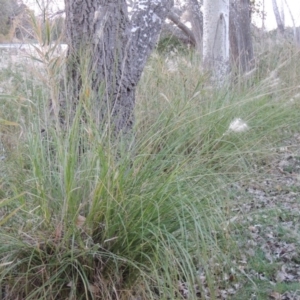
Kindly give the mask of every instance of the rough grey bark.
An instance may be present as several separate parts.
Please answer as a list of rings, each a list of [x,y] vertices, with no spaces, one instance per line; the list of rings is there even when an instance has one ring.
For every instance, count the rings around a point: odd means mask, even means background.
[[[230,4],[230,28],[229,32],[230,40],[231,58],[233,62],[233,65],[237,67],[241,73],[249,71],[253,66],[253,61],[254,57],[251,31],[250,0],[232,0]]]
[[[278,29],[281,35],[282,34],[283,36],[284,32],[284,25],[282,21],[278,7],[277,2],[276,0],[272,0],[273,9],[275,17],[277,24]]]
[[[192,30],[195,39],[197,52],[200,54],[202,53],[203,45],[203,15],[200,9],[200,5],[198,1],[199,0],[187,0],[187,7],[189,14],[189,20],[191,24],[192,28]]]
[[[66,30],[68,46],[67,62],[68,88],[72,101],[78,104],[86,94],[92,94],[96,100],[97,106],[97,120],[100,126],[107,124],[113,127],[113,131],[116,135],[125,134],[131,131],[134,121],[135,91],[148,57],[155,46],[162,26],[173,4],[173,0],[139,0],[134,7],[130,21],[129,19],[126,0],[83,0],[79,1],[65,0],[66,14]],[[83,71],[83,60],[88,60],[86,71]]]

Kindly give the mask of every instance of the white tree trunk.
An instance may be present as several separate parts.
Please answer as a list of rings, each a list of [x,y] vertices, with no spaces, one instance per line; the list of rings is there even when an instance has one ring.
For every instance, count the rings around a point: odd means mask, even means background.
[[[204,0],[203,20],[204,18],[203,27],[203,59],[204,65],[206,69],[211,71],[213,79],[218,85],[222,85],[224,82],[229,69],[229,0]]]

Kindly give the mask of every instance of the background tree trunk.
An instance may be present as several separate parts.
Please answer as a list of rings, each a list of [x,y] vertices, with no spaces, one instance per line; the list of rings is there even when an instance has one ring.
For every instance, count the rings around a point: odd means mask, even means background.
[[[203,60],[205,68],[212,71],[213,80],[219,84],[223,83],[229,69],[229,0],[205,0],[204,2],[203,19],[204,17],[203,36]]]
[[[96,119],[100,127],[106,124],[112,126],[114,135],[125,134],[131,131],[134,121],[135,91],[148,57],[155,46],[162,26],[173,4],[173,0],[140,0],[134,8],[131,19],[129,21],[126,0],[85,0],[79,1],[65,0],[66,14],[66,30],[68,46],[67,63],[67,69],[69,98],[74,102],[73,109],[79,101],[83,101],[85,95],[92,95],[96,100]]]
[[[294,41],[297,46],[300,46],[300,28],[296,26],[296,23],[290,8],[287,2],[287,0],[284,0],[285,4],[287,8],[291,19],[293,24],[293,29]]]
[[[250,4],[250,0],[232,0],[230,4],[230,30],[229,32],[230,40],[231,58],[234,64],[239,70],[242,73],[249,71],[253,66],[253,60],[254,56],[253,51],[253,47],[251,31]]]
[[[278,7],[277,2],[276,0],[272,0],[273,9],[275,17],[277,24],[277,28],[278,26],[279,33],[283,35],[284,33],[284,25],[282,21]]]
[[[284,4],[283,0],[280,0],[280,15],[282,22],[284,29],[285,27],[285,17]]]
[[[265,10],[265,0],[262,0],[262,30],[265,31],[265,19],[266,15]]]
[[[202,54],[203,44],[203,15],[200,9],[200,4],[199,6],[198,0],[188,0],[187,3],[188,7],[187,7],[189,14],[189,20],[191,24],[193,33],[195,38],[196,49],[199,54]]]

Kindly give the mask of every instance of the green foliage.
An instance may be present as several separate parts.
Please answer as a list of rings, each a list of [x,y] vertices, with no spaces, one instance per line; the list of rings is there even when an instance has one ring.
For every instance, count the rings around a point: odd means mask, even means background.
[[[57,17],[51,20],[52,31],[51,29],[52,36],[53,41],[54,40],[58,40],[59,38],[62,42],[65,40],[64,33],[65,23],[65,19],[62,17]]]
[[[169,35],[170,36],[165,36],[162,38],[160,38],[157,47],[157,51],[162,54],[167,54],[171,52],[172,51],[183,53],[187,53],[187,46],[182,43],[177,37]]]
[[[64,37],[64,18],[60,17],[54,18],[55,19],[47,18],[43,18],[37,17],[33,14],[31,14],[31,26],[33,33],[34,38],[37,42],[38,43],[44,45],[49,45],[59,43],[63,43]]]

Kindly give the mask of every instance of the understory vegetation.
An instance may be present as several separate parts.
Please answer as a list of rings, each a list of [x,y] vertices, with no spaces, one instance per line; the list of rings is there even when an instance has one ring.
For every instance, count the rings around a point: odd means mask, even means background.
[[[64,91],[63,58],[54,56],[54,49],[45,47],[26,59],[1,53],[0,88],[0,299],[253,299],[266,299],[270,296],[277,299],[286,293],[296,294],[299,289],[300,267],[300,234],[299,230],[300,184],[300,152],[297,137],[300,132],[300,51],[286,42],[267,42],[256,44],[256,67],[251,73],[233,77],[223,89],[217,89],[210,85],[207,74],[201,72],[199,59],[191,52],[167,57],[163,54],[154,53],[148,63],[137,91],[135,137],[132,143],[111,142],[108,131],[100,131],[93,118],[94,104],[85,85],[74,121],[70,124],[61,124],[55,114],[55,107],[61,99],[72,101]],[[275,244],[280,254],[275,254],[271,247]],[[293,279],[288,270],[293,263]],[[264,184],[267,179],[269,183],[268,190]]]

